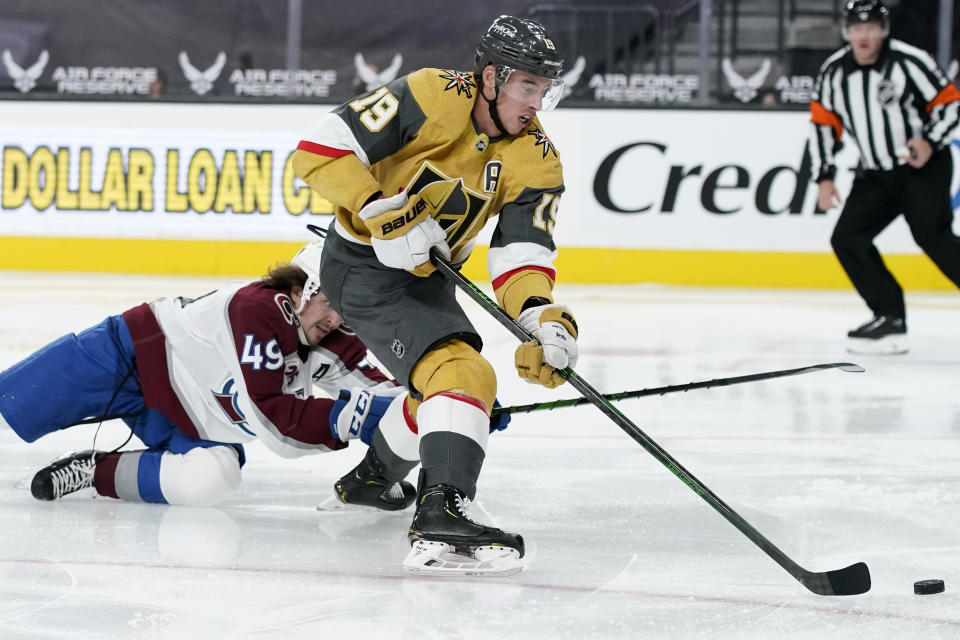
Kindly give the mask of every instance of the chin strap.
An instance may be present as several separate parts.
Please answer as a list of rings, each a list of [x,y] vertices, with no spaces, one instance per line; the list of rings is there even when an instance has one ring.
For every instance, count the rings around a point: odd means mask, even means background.
[[[487,99],[484,92],[481,89],[480,95],[487,103],[491,119],[502,135],[507,135],[507,130],[500,119],[496,104],[499,94],[499,87],[495,86],[495,95],[494,99]]]
[[[298,337],[300,344],[307,346],[311,346],[308,341],[302,327],[299,315],[299,310],[294,312],[293,316],[293,320],[295,325],[297,329]]]
[[[298,320],[297,324],[297,328],[299,340],[301,345],[309,347],[312,346],[308,341],[302,328]]]

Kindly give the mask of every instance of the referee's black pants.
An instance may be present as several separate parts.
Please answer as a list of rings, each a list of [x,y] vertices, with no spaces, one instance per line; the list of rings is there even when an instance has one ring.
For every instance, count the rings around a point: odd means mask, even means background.
[[[949,148],[934,153],[924,167],[916,169],[906,165],[887,171],[865,171],[857,177],[831,237],[832,247],[853,285],[875,315],[906,316],[903,290],[885,265],[872,240],[902,212],[916,242],[938,267],[956,286],[960,287],[960,240],[952,231],[953,212],[949,193],[953,164]]]

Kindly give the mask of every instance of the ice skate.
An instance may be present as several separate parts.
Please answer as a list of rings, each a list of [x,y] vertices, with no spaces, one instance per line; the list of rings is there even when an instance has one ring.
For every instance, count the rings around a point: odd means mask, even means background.
[[[54,462],[36,473],[31,483],[31,493],[35,499],[51,501],[92,486],[95,466],[105,453],[92,450],[87,450],[77,453],[68,455]]]
[[[416,512],[408,534],[412,549],[403,562],[404,570],[409,574],[443,576],[491,576],[496,577],[513,575],[521,571],[524,546],[522,536],[474,521],[466,513],[468,500],[460,490],[450,485],[435,485],[425,489],[418,500]]]
[[[875,318],[855,329],[848,332],[848,342],[847,349],[849,353],[862,354],[892,355],[907,353],[908,347],[905,319],[892,316],[876,316]]]
[[[383,466],[373,447],[369,447],[363,460],[352,470],[335,483],[335,491],[338,498],[344,504],[372,507],[384,510],[403,510],[415,500],[416,491],[411,483],[404,481],[392,482],[383,477]]]

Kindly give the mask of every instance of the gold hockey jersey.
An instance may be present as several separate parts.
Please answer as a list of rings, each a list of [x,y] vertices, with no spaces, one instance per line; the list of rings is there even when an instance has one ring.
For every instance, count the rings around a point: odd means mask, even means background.
[[[553,263],[557,256],[552,236],[563,185],[561,164],[556,149],[536,118],[520,134],[491,139],[478,131],[472,113],[478,92],[472,73],[425,68],[363,95],[328,112],[311,135],[300,142],[292,160],[295,172],[313,189],[337,206],[334,232],[361,250],[364,246],[373,260],[369,229],[356,214],[368,200],[381,194],[390,196],[405,188],[412,195],[436,180],[459,180],[458,186],[435,216],[444,230],[454,263],[466,260],[487,220],[498,217],[488,256],[488,268],[499,303],[515,318],[522,304],[532,295],[552,300],[551,292],[556,275]]]

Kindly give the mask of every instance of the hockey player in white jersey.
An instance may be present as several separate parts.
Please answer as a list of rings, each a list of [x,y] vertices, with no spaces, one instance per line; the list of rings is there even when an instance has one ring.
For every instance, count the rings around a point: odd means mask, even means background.
[[[416,450],[417,436],[408,427],[401,410],[407,392],[366,361],[367,349],[330,306],[319,286],[320,242],[305,246],[289,264],[279,265],[258,281],[230,285],[195,299],[159,299],[110,317],[90,329],[60,338],[0,374],[0,428],[8,426],[26,442],[73,425],[119,416],[147,448],[135,451],[86,451],[63,458],[37,473],[30,487],[35,498],[49,501],[91,486],[101,495],[128,500],[208,507],[220,503],[239,486],[245,457],[243,444],[255,439],[285,458],[341,449],[356,437],[370,446],[362,463],[336,483],[337,496],[344,502],[392,510],[405,508],[414,500],[415,489],[402,478],[418,463],[415,455],[400,460],[394,452]],[[313,397],[316,386],[331,398]],[[377,454],[383,449],[389,472]]]

